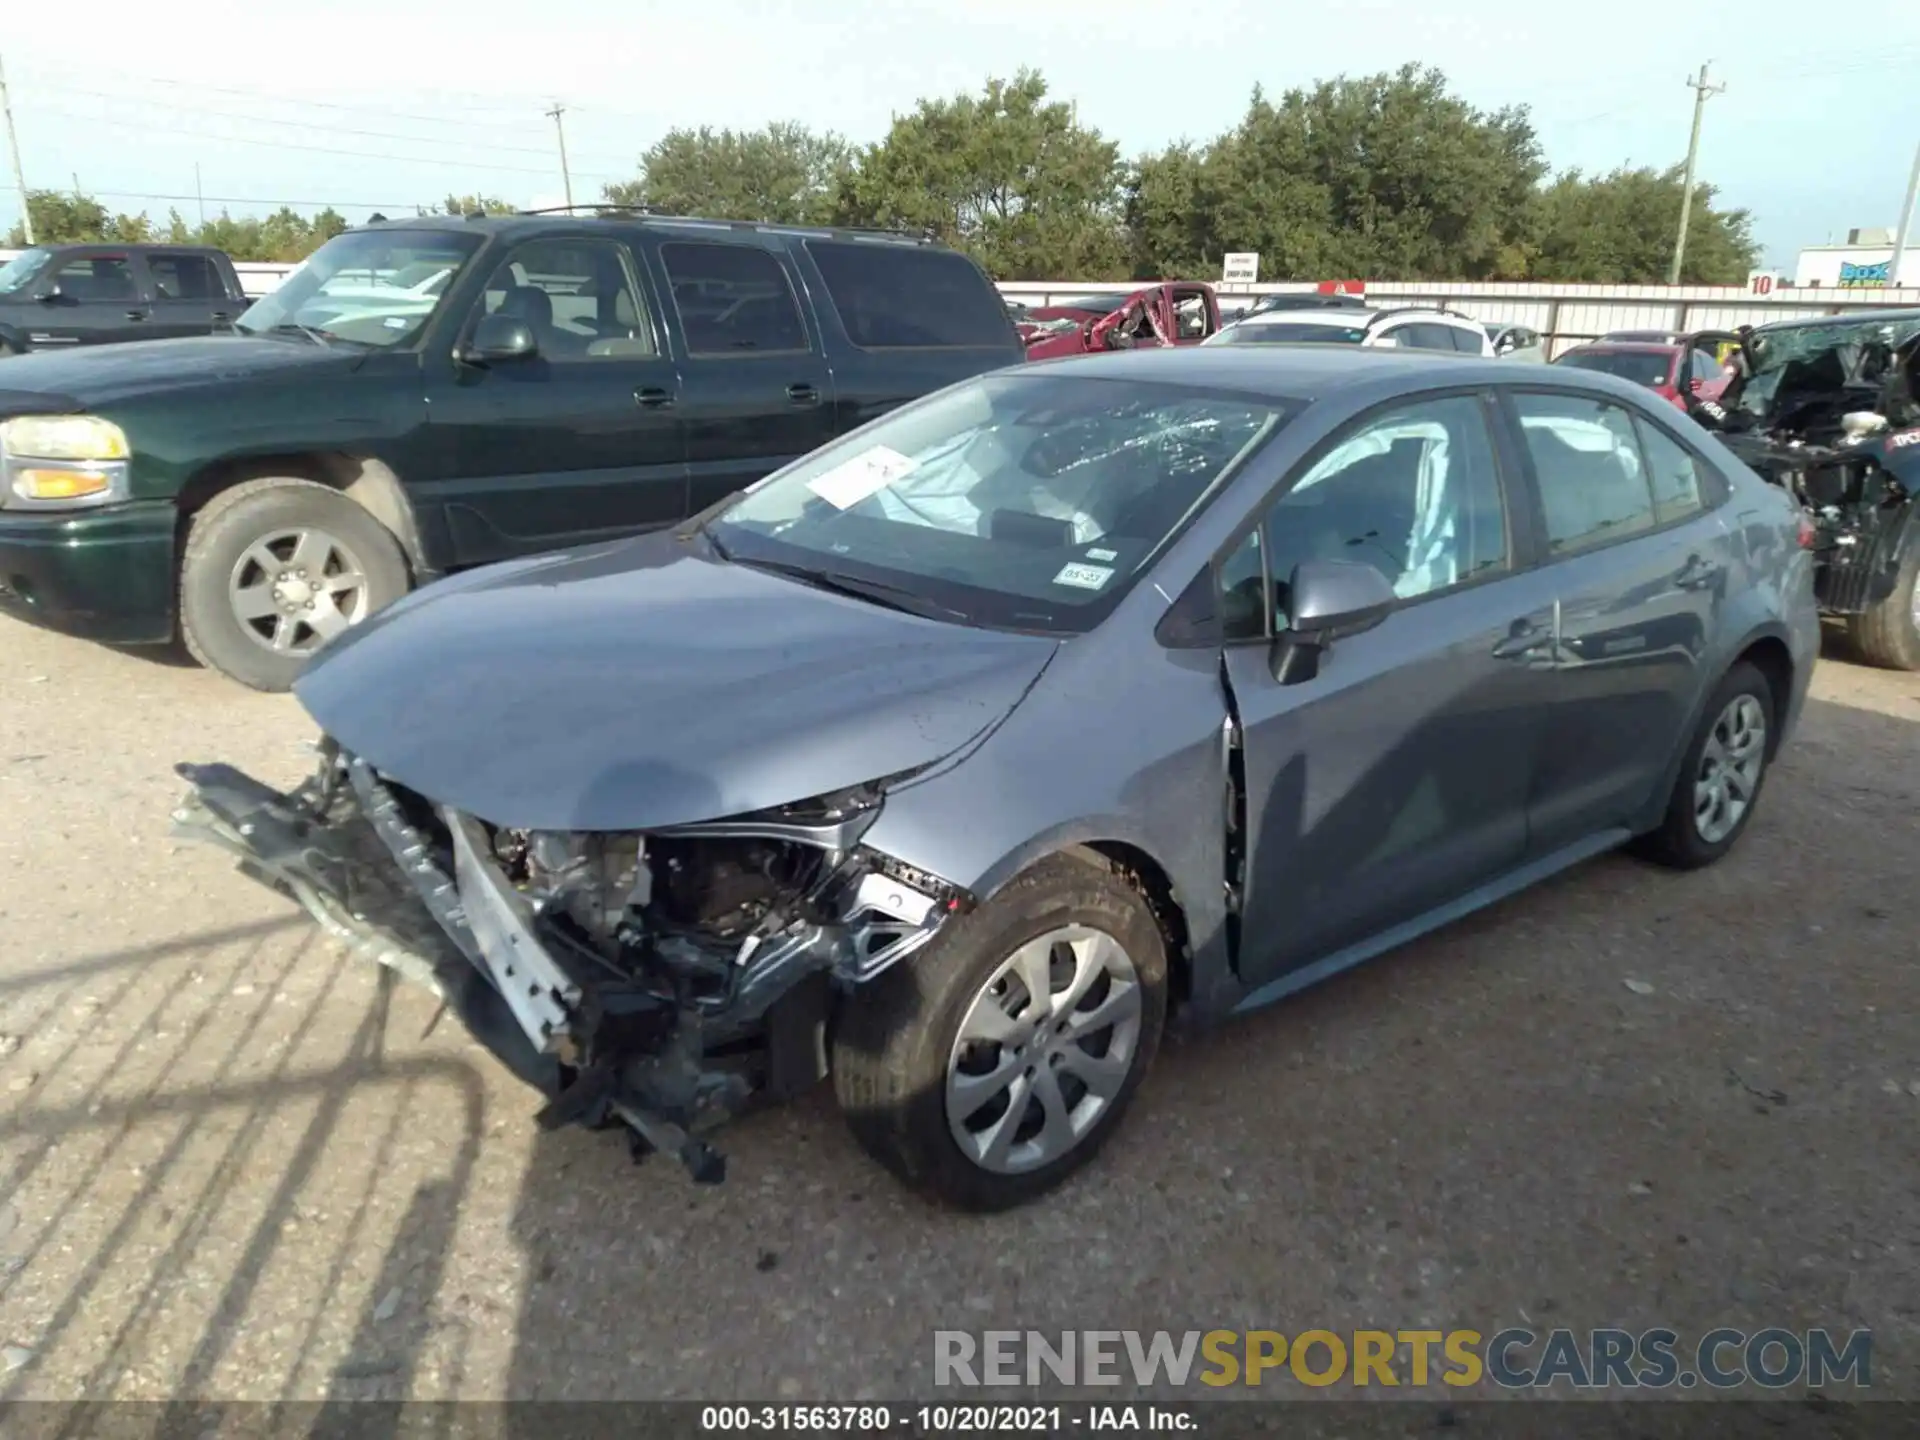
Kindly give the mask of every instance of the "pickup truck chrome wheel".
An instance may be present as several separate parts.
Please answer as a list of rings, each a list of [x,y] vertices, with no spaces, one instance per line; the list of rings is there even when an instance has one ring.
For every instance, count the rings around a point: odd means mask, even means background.
[[[1725,839],[1739,826],[1757,792],[1767,749],[1767,718],[1759,699],[1751,694],[1738,694],[1728,703],[1715,720],[1704,744],[1694,786],[1694,822],[1701,839],[1712,846]]]
[[[371,602],[366,570],[354,552],[338,537],[316,528],[296,528],[268,534],[247,547],[230,571],[229,599],[243,630],[257,643],[276,654],[304,657],[367,615]]]
[[[1024,944],[1007,957],[975,995],[962,1020],[947,1066],[946,1109],[949,1128],[964,1156],[986,1171],[1017,1175],[1051,1163],[1081,1144],[1122,1090],[1137,1061],[1142,1024],[1142,983],[1131,956],[1114,936],[1083,924],[1055,929]]]

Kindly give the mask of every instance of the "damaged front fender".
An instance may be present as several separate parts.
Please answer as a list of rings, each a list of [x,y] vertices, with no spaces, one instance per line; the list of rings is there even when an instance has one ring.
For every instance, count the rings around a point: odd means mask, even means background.
[[[299,902],[330,934],[439,996],[497,1059],[548,1097],[541,1124],[626,1125],[638,1154],[669,1150],[701,1181],[722,1178],[725,1162],[704,1138],[757,1095],[788,1096],[825,1074],[825,1031],[835,992],[863,984],[926,945],[950,916],[971,906],[970,894],[859,843],[884,804],[885,781],[762,813],[645,832],[530,832],[499,827],[399,786],[358,757],[327,741],[314,778],[285,795],[225,765],[176,767],[191,788],[174,815],[177,833],[222,847],[253,877]]]

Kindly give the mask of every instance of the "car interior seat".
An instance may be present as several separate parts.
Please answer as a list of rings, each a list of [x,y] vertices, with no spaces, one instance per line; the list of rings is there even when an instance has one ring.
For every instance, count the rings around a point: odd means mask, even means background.
[[[543,352],[551,348],[555,331],[551,299],[545,291],[535,286],[517,284],[507,289],[496,313],[525,322],[533,332],[536,343]]]

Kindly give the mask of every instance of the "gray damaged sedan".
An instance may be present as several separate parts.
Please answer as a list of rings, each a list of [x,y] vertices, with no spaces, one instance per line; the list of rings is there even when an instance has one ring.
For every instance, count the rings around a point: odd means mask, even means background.
[[[714,1129],[754,1097],[788,1097],[828,1076],[862,1145],[905,1180],[963,1208],[1004,1208],[1053,1188],[1112,1134],[1170,1022],[1201,1023],[1258,1007],[1624,842],[1683,869],[1718,860],[1751,822],[1769,764],[1796,724],[1818,647],[1805,517],[1680,413],[1605,375],[1329,347],[1229,347],[1090,357],[991,373],[896,410],[671,532],[506,563],[435,583],[346,634],[308,668],[296,692],[324,733],[318,774],[285,796],[223,765],[180,766],[192,787],[175,819],[302,904],[333,934],[438,992],[485,1047],[546,1096],[541,1122],[615,1128],[717,1180]]]

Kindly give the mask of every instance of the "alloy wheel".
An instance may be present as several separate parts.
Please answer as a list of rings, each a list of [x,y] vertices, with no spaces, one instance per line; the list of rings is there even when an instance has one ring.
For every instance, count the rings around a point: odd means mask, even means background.
[[[1142,986],[1133,959],[1114,937],[1085,925],[1057,928],[1020,946],[999,966],[970,1002],[948,1061],[945,1109],[953,1138],[968,1160],[986,1170],[1007,1175],[1028,1172],[1058,1159],[1081,1143],[1117,1099],[1137,1060],[1142,1024]]]
[[[368,614],[370,591],[363,565],[343,541],[328,533],[311,527],[281,530],[263,537],[248,547],[234,566],[229,583],[229,601],[242,630],[263,647],[280,655],[307,656]]]
[[[1760,701],[1750,693],[1737,695],[1716,718],[1703,749],[1694,787],[1694,824],[1701,839],[1711,845],[1720,843],[1737,829],[1755,798],[1765,760],[1768,724]]]

